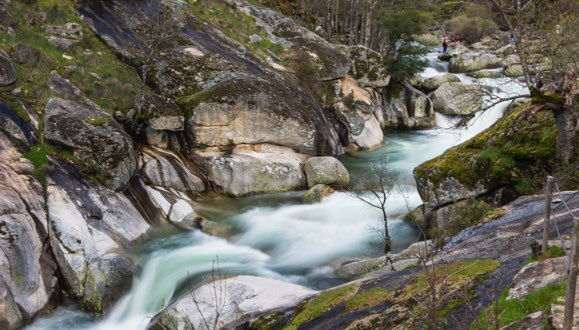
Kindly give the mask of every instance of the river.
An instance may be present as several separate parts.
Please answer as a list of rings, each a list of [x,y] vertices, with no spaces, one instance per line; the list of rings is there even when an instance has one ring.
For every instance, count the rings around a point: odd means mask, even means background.
[[[134,252],[140,270],[133,280],[132,289],[101,319],[95,320],[73,306],[60,308],[50,316],[38,320],[25,329],[30,330],[52,329],[67,330],[94,329],[145,329],[150,318],[169,302],[187,278],[197,278],[211,272],[217,259],[220,271],[229,274],[248,274],[278,279],[303,285],[318,290],[343,283],[331,275],[337,264],[359,258],[379,256],[381,251],[381,236],[375,229],[381,225],[381,212],[344,193],[335,193],[316,204],[301,204],[300,197],[303,191],[234,199],[219,197],[207,199],[199,205],[201,214],[211,220],[232,225],[236,233],[226,240],[197,232],[182,232],[171,230],[149,241]],[[411,173],[417,165],[440,154],[450,147],[463,142],[485,129],[501,117],[507,104],[503,103],[477,115],[466,129],[453,129],[454,119],[436,113],[437,129],[400,132],[385,132],[385,145],[375,150],[354,153],[340,158],[353,177],[362,174],[372,162],[388,161],[388,167],[399,174],[405,188],[405,194],[396,193],[388,201],[389,228],[393,241],[393,252],[398,252],[417,240],[417,230],[400,219],[409,208],[422,204]],[[491,87],[494,93],[504,96],[526,92],[525,88],[509,79],[475,79],[459,74],[460,79],[465,83],[477,83]],[[431,64],[421,75],[426,78],[444,74],[447,70],[447,64],[436,60],[437,53],[431,53],[427,56]]]

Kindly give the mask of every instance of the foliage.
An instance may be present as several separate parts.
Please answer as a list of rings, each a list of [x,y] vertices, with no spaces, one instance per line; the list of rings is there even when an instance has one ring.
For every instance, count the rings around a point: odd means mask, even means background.
[[[305,51],[301,50],[296,50],[285,56],[284,59],[285,64],[297,78],[301,85],[311,92],[312,95],[319,96],[321,97],[322,93],[321,78],[320,80],[319,71],[316,62],[316,60]]]
[[[462,202],[450,206],[449,236],[454,236],[464,229],[479,223],[484,219],[485,215],[493,209],[491,205],[482,200],[477,200],[471,197]]]
[[[492,35],[496,33],[498,29],[496,25],[492,20],[479,17],[458,16],[445,23],[445,31],[453,38],[457,38],[465,43],[470,44],[480,40],[484,37]]]
[[[537,256],[532,254],[529,258],[528,260],[529,264],[530,262],[539,261],[543,261],[548,259],[555,258],[563,256],[565,256],[565,252],[563,248],[563,247],[556,245],[552,246],[549,246],[545,252]]]
[[[296,308],[294,317],[291,323],[283,330],[295,330],[307,322],[320,316],[331,308],[340,304],[345,301],[356,293],[358,289],[358,287],[354,285],[349,285],[326,291],[321,293],[310,300],[303,305]]]
[[[504,290],[498,301],[498,306],[499,328],[513,322],[520,320],[530,314],[538,311],[542,311],[549,315],[551,304],[559,297],[564,295],[566,286],[564,283],[547,286],[531,293],[526,297],[522,299],[513,299],[507,300],[508,293],[508,289]],[[470,326],[470,329],[488,329],[490,324],[494,324],[492,320],[495,312],[491,310],[492,306],[484,311]]]
[[[414,36],[424,33],[428,19],[415,3],[411,2],[403,2],[392,6],[382,13],[382,24],[386,31],[386,43],[384,55],[385,65],[390,73],[393,81],[398,82],[403,82],[412,78],[429,64],[423,57],[427,52],[426,48],[414,42]]]
[[[46,167],[48,163],[47,153],[45,145],[40,144],[31,148],[29,152],[23,155],[23,157],[29,160],[34,166],[34,170],[31,174],[38,179],[40,183],[44,186],[46,186]]]

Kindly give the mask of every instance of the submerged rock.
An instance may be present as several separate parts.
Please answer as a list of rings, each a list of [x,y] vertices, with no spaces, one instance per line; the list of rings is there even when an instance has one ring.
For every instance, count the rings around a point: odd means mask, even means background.
[[[311,188],[318,184],[322,184],[339,187],[347,187],[349,183],[350,179],[348,171],[340,161],[333,157],[325,156],[327,157],[312,157],[305,162],[304,168],[307,179],[308,187]]]
[[[305,203],[313,203],[320,202],[326,197],[330,195],[335,191],[332,187],[322,184],[317,184],[309,189],[302,197],[302,201]]]

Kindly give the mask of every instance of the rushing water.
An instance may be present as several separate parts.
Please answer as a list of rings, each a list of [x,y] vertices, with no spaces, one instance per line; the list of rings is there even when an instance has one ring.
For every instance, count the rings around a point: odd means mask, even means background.
[[[202,280],[203,276],[211,273],[218,258],[220,271],[230,274],[248,274],[284,280],[317,289],[321,289],[341,283],[331,275],[335,265],[342,261],[380,255],[381,236],[375,228],[380,228],[381,212],[343,193],[335,193],[319,203],[303,205],[299,202],[300,192],[233,199],[222,197],[200,203],[201,213],[211,220],[231,224],[235,229],[235,234],[227,240],[195,232],[178,233],[155,239],[143,246],[137,255],[137,260],[140,270],[134,279],[131,291],[115,305],[110,313],[102,320],[95,320],[72,307],[59,309],[49,317],[39,320],[26,329],[32,330],[47,329],[144,329],[150,318],[171,300],[188,278]],[[397,172],[405,183],[403,193],[397,192],[389,199],[387,210],[394,251],[399,251],[418,239],[416,230],[401,220],[408,207],[418,206],[421,202],[414,186],[412,171],[417,165],[440,154],[445,150],[466,140],[480,132],[500,118],[507,104],[503,103],[478,114],[464,130],[452,129],[455,119],[438,114],[436,118],[439,129],[405,132],[387,132],[385,145],[379,149],[344,156],[340,159],[354,177],[363,173],[371,162],[387,161],[389,168]],[[495,94],[504,96],[527,91],[518,84],[506,79],[475,79],[459,74],[463,83],[477,83],[491,88]],[[432,65],[421,74],[426,78],[444,74],[448,65],[436,60],[436,53],[427,55]]]

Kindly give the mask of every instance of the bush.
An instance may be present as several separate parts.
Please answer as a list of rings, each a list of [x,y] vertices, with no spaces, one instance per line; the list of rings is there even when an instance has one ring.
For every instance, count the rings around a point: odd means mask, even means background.
[[[498,29],[496,25],[492,20],[475,17],[459,16],[446,22],[444,29],[453,38],[457,38],[468,44],[478,41],[484,37],[495,34]]]
[[[454,206],[451,207],[449,223],[449,235],[454,236],[464,229],[477,224],[482,220],[489,211],[493,210],[493,207],[481,200],[477,200],[473,198],[467,198],[464,202],[458,203]]]

